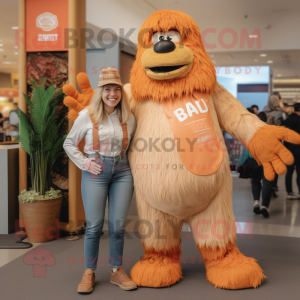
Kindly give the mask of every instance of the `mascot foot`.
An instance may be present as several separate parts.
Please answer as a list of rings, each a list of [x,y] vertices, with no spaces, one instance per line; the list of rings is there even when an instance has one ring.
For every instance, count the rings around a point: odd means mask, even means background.
[[[215,287],[227,289],[232,289],[255,288],[262,284],[263,278],[266,278],[260,266],[256,262],[254,258],[244,256],[234,243],[229,243],[224,250],[219,248],[215,249],[208,247],[198,248],[205,262],[207,280],[211,283],[215,285]]]
[[[131,270],[131,278],[138,286],[155,287],[164,287],[172,285],[184,277],[182,277],[181,265],[179,260],[179,256],[168,256],[155,252],[149,252],[144,255],[142,259],[135,264]]]

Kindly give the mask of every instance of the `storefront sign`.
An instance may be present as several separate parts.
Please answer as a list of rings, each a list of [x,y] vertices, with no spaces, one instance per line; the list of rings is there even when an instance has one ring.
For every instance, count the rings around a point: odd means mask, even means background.
[[[65,36],[66,32],[65,29],[68,28],[68,0],[26,0],[26,51],[29,52],[52,51],[67,51],[68,49],[65,45]]]

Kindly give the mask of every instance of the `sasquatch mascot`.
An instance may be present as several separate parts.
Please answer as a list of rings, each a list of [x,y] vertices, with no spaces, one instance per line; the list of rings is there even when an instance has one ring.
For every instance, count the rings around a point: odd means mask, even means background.
[[[259,286],[265,276],[254,258],[246,257],[241,253],[236,245],[236,229],[232,206],[232,181],[229,165],[229,158],[221,129],[240,140],[247,147],[258,163],[263,165],[266,178],[271,181],[276,174],[285,174],[287,165],[293,164],[293,155],[281,144],[280,139],[293,143],[300,143],[300,136],[286,128],[267,125],[259,120],[257,116],[248,112],[229,92],[216,82],[215,69],[202,43],[199,29],[191,17],[179,11],[164,10],[153,13],[143,24],[139,32],[138,50],[131,74],[130,83],[125,88],[129,95],[131,108],[137,120],[137,129],[129,150],[129,160],[132,167],[137,206],[140,222],[139,229],[145,254],[142,259],[135,264],[131,271],[131,277],[139,286],[160,287],[172,285],[182,278],[180,258],[181,252],[181,229],[184,222],[189,224],[197,247],[205,262],[207,280],[217,287],[229,289],[239,289]],[[70,108],[74,108],[69,113],[70,118],[76,118],[78,112],[88,104],[93,92],[86,75],[81,73],[77,78],[84,94],[78,94],[72,86],[67,85],[63,88],[67,96],[64,103]]]

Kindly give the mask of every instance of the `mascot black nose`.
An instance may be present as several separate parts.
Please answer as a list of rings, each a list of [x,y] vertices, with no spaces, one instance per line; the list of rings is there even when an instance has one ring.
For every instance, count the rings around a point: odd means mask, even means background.
[[[174,51],[176,47],[174,43],[172,41],[166,40],[162,40],[155,44],[154,49],[155,52],[158,53],[168,53]]]

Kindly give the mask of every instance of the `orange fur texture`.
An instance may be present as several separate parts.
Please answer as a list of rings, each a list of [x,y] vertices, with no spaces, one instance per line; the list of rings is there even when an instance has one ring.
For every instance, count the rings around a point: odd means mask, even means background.
[[[265,125],[258,130],[253,137],[249,143],[248,148],[250,152],[257,161],[258,163],[263,165],[264,169],[265,178],[271,181],[275,179],[275,172],[280,175],[285,174],[287,169],[285,165],[289,165],[293,164],[294,160],[292,153],[286,148],[282,144],[279,140],[284,140],[292,143],[299,144],[300,142],[300,136],[295,132],[291,130],[284,127],[272,125]]]
[[[73,121],[75,121],[78,116],[78,112],[82,110],[89,104],[92,97],[94,93],[94,91],[91,86],[88,78],[86,74],[82,72],[77,75],[77,81],[79,86],[80,86],[82,93],[80,94],[73,86],[69,84],[65,84],[63,87],[63,92],[68,96],[64,98],[64,103],[67,107],[71,108],[70,109],[67,115],[67,118]]]
[[[143,24],[139,32],[138,51],[131,72],[130,80],[131,84],[131,91],[134,99],[138,102],[143,102],[151,99],[155,102],[159,102],[169,100],[175,98],[180,98],[184,95],[191,95],[195,89],[207,94],[211,94],[214,90],[216,82],[216,74],[214,66],[207,53],[202,42],[200,32],[198,27],[191,17],[179,11],[163,10],[154,12]],[[141,63],[141,58],[147,46],[153,46],[152,39],[153,32],[165,32],[171,29],[176,29],[184,38],[183,45],[191,49],[194,54],[194,59],[193,66],[190,72],[184,77],[173,80],[165,80],[159,81],[150,79],[146,74]]]
[[[205,262],[206,274],[207,279],[210,283],[214,284],[216,288],[233,289],[238,289],[249,288],[249,286],[256,288],[261,284],[264,278],[266,278],[260,266],[256,262],[254,258],[244,256],[237,247],[235,243],[231,242],[227,244],[226,248],[221,248],[201,247],[197,246]]]
[[[132,279],[136,284],[141,286],[156,287],[162,287],[169,286],[175,283],[183,278],[180,260],[181,251],[180,247],[169,250],[165,250],[157,251],[156,252],[154,248],[148,249],[144,247],[145,254],[141,260],[135,264],[131,271],[130,275]]]

